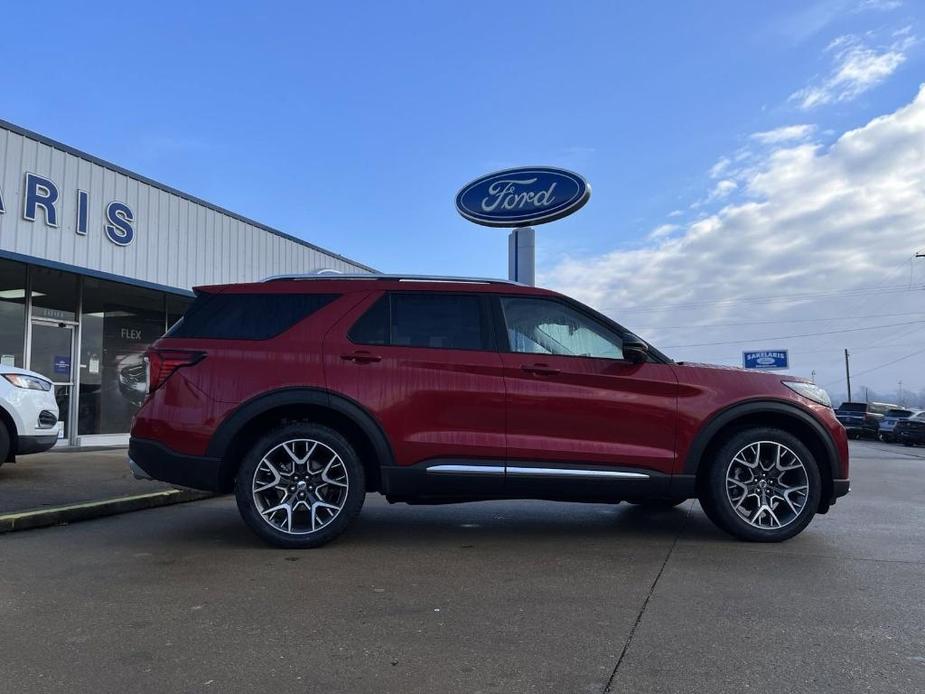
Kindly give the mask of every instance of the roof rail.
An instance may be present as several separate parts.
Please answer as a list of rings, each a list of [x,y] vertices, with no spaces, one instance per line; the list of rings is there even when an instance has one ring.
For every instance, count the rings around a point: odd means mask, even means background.
[[[340,274],[330,273],[323,274],[310,273],[304,274],[291,274],[277,275],[265,278],[262,282],[268,282],[284,280],[377,280],[405,281],[410,282],[435,282],[485,284],[504,284],[519,285],[520,283],[509,280],[490,278],[447,276],[368,273]]]

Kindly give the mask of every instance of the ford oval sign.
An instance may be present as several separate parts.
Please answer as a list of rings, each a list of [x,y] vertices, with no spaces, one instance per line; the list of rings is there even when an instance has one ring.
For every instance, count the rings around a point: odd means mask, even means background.
[[[456,207],[460,214],[468,220],[481,225],[495,227],[522,227],[554,221],[577,211],[589,200],[591,187],[584,178],[570,171],[549,167],[522,167],[495,172],[475,180],[463,187],[456,196]]]

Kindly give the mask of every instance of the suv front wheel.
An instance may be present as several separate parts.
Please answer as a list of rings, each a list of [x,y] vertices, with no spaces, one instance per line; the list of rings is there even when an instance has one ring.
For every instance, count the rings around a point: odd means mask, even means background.
[[[245,522],[262,539],[279,547],[295,549],[316,547],[325,544],[340,535],[360,512],[365,496],[365,479],[363,467],[351,444],[338,432],[326,426],[309,423],[294,423],[280,426],[259,439],[242,461],[235,484],[235,492],[238,508]]]
[[[760,542],[778,542],[795,536],[807,526],[818,508],[821,494],[821,478],[817,463],[809,449],[796,437],[788,432],[772,428],[751,428],[735,434],[720,448],[707,471],[701,501],[709,517],[725,531],[741,539]]]

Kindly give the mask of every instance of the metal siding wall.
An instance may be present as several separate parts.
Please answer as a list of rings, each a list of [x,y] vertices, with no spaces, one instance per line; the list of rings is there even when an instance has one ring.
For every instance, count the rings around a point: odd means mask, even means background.
[[[242,220],[20,134],[0,126],[0,189],[6,213],[0,214],[0,250],[181,289],[189,289],[196,285],[258,280],[276,274],[309,272],[329,267],[344,272],[365,272],[363,268],[247,223]],[[34,223],[23,219],[24,180],[26,171],[50,178],[58,188],[58,228],[47,226],[42,208],[38,209]],[[106,206],[115,199],[128,205],[135,215],[133,243],[123,247],[110,241],[104,233]],[[76,234],[77,189],[89,193],[88,227],[86,235]]]

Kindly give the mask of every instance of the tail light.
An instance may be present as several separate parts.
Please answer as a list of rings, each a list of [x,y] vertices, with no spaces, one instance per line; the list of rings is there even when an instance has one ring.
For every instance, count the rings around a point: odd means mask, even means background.
[[[149,349],[145,356],[147,393],[151,394],[167,380],[174,372],[180,368],[198,363],[205,357],[205,353],[199,351],[160,349]]]

